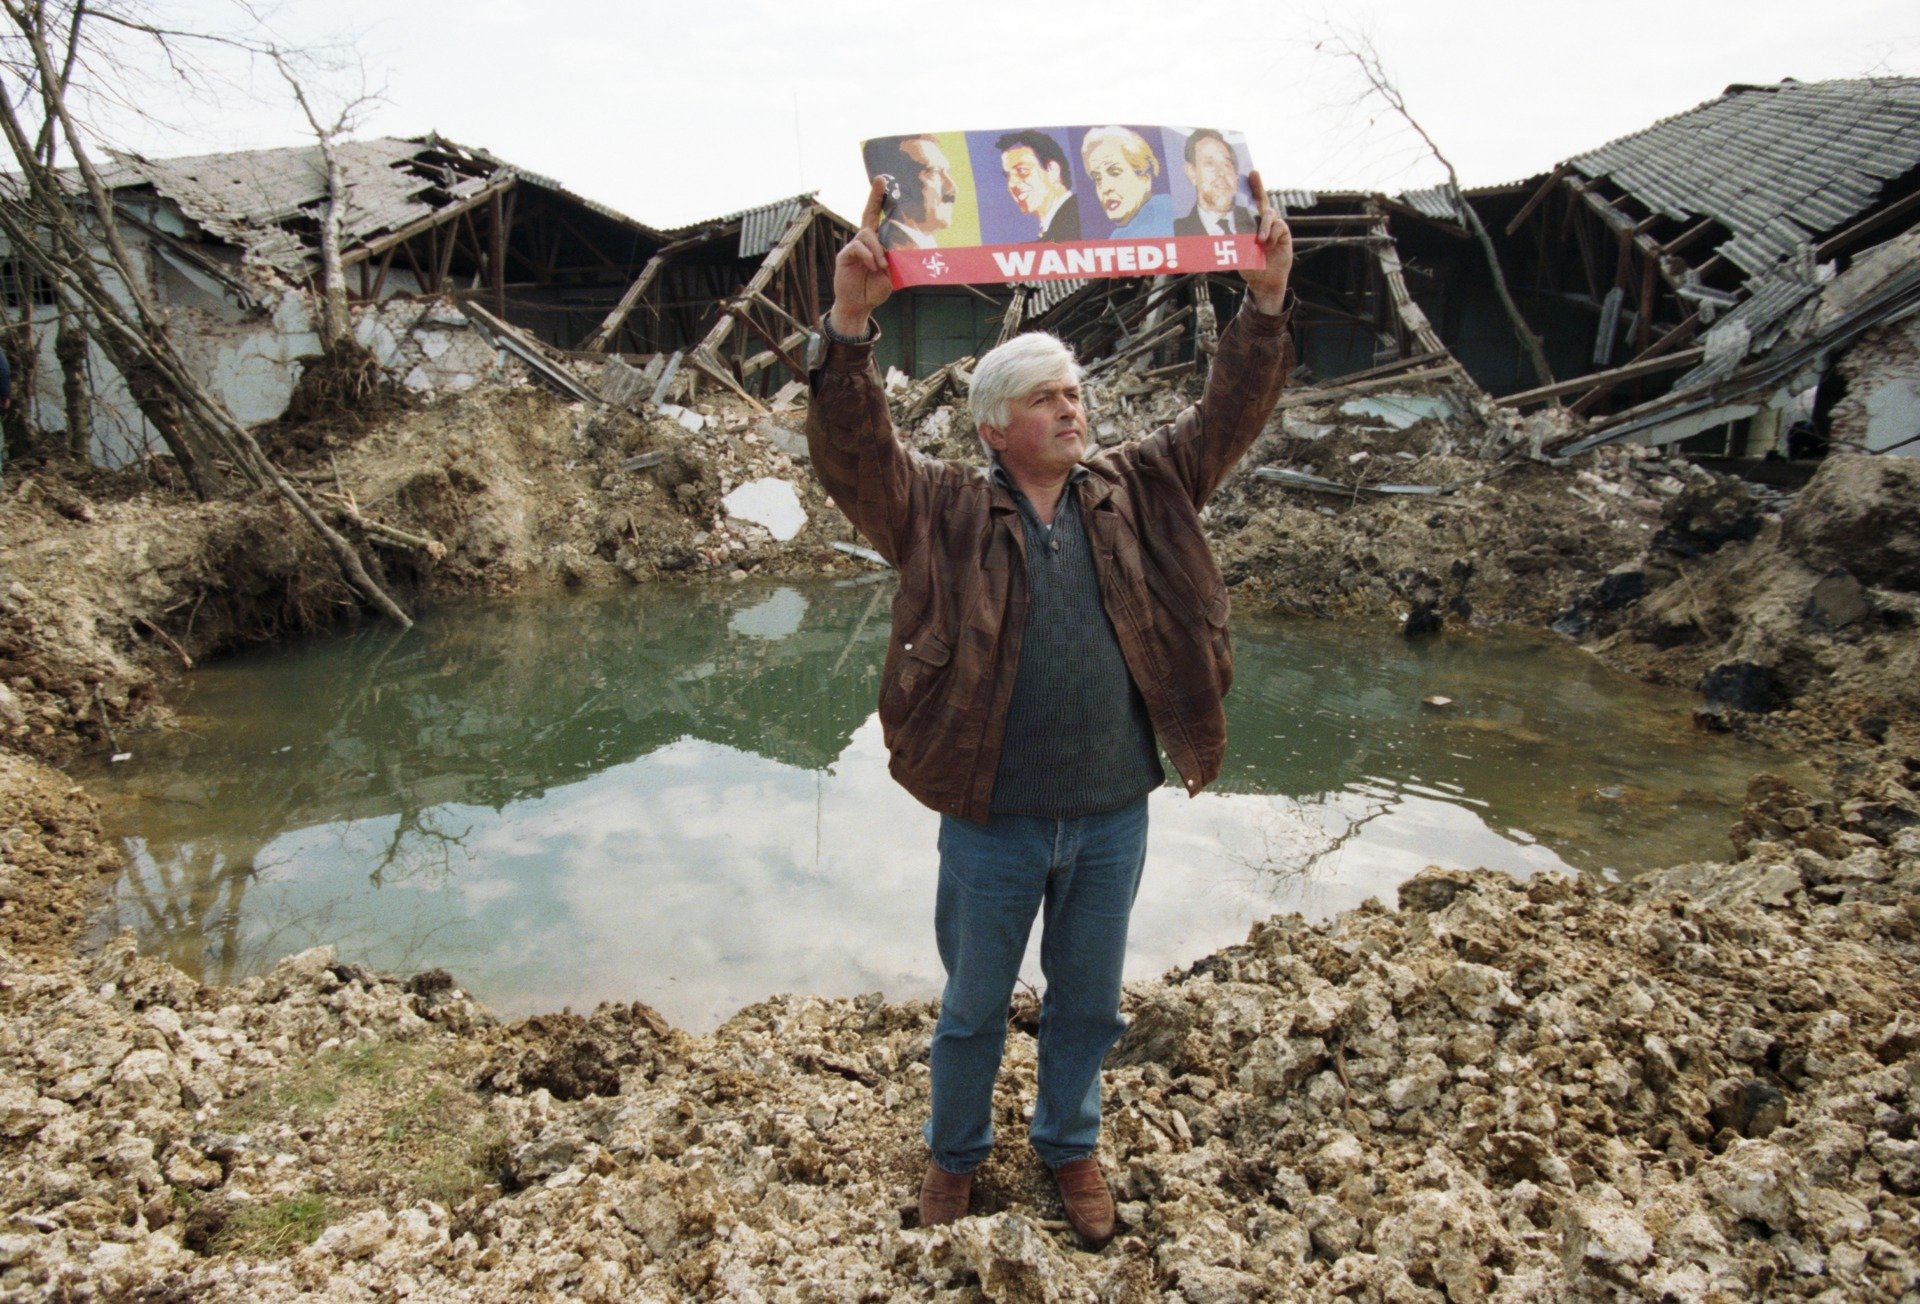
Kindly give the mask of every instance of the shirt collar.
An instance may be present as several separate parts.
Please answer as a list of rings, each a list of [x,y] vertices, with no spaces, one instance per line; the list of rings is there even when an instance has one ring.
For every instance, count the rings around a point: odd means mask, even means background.
[[[1016,494],[1022,494],[1002,464],[997,452],[991,452],[990,457],[990,475],[994,482],[999,484]],[[1068,478],[1068,485],[1078,485],[1091,474],[1083,462],[1075,465]]]

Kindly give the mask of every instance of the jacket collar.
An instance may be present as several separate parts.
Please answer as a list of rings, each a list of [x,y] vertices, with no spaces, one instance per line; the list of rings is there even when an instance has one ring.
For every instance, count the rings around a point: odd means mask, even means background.
[[[1082,508],[1092,508],[1111,496],[1112,488],[1105,478],[1093,475],[1084,461],[1074,467],[1068,478],[1068,485],[1078,491]],[[1017,512],[1016,487],[997,455],[992,454],[987,470],[991,491],[991,508],[996,511]]]

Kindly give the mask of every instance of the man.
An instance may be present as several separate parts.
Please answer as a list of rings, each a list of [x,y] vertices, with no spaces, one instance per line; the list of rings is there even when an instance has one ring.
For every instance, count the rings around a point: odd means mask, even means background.
[[[1258,219],[1253,211],[1235,202],[1238,179],[1237,161],[1231,147],[1219,131],[1203,127],[1188,135],[1184,147],[1184,172],[1197,193],[1194,210],[1174,222],[1177,236],[1249,234],[1258,232]]]
[[[951,225],[957,192],[949,161],[935,138],[928,134],[894,138],[882,138],[867,143],[865,156],[868,173],[877,180],[883,177],[892,179],[886,190],[891,211],[878,231],[884,248],[937,248],[936,234]]]
[[[1069,184],[1069,167],[1065,151],[1052,137],[1035,129],[1004,134],[995,141],[1011,198],[1022,213],[1037,220],[1039,232],[1035,239],[1041,242],[1077,241],[1082,237],[1078,205]]]
[[[1144,859],[1147,793],[1164,782],[1155,738],[1194,794],[1218,774],[1226,740],[1221,698],[1231,678],[1226,592],[1200,526],[1199,510],[1263,428],[1292,361],[1286,294],[1293,247],[1284,223],[1263,213],[1264,269],[1244,273],[1250,301],[1221,336],[1204,399],[1143,440],[1090,454],[1078,363],[1057,339],[1023,334],[982,358],[970,400],[991,467],[933,461],[909,451],[895,435],[872,353],[878,331],[869,318],[891,292],[879,235],[884,188],[875,185],[857,235],[837,254],[833,305],[809,351],[813,396],[806,425],[813,464],[831,497],[900,574],[878,705],[892,773],[920,802],[942,813],[935,935],[948,977],[930,1055],[932,1110],[923,1133],[932,1152],[919,1195],[921,1225],[947,1223],[967,1212],[973,1171],[992,1148],[992,1092],[1003,1049],[1009,1000],[1035,914],[1044,911],[1037,1097],[1029,1140],[1053,1172],[1071,1225],[1091,1242],[1112,1234],[1114,1204],[1095,1155],[1100,1123],[1100,1063],[1124,1026],[1118,1007],[1127,924]]]

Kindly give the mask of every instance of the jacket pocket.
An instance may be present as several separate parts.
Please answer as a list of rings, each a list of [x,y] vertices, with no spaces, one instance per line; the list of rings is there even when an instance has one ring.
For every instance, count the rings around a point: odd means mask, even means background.
[[[950,660],[951,650],[946,642],[930,632],[924,632],[900,643],[891,662],[881,701],[882,723],[897,722],[907,714],[917,694],[933,681]]]

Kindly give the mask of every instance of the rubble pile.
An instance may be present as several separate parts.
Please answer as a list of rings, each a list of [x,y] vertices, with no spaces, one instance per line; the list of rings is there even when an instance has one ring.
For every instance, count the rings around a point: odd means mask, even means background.
[[[1920,642],[1912,634],[1920,613],[1920,464],[1910,459],[1836,454],[1825,460],[1807,487],[1777,510],[1737,482],[1705,482],[1672,500],[1645,554],[1607,578],[1632,596],[1583,622],[1582,633],[1602,656],[1649,678],[1699,690],[1705,698],[1698,717],[1708,727],[1759,726],[1834,749],[1883,740],[1891,723],[1920,715]],[[1591,592],[1573,609],[1584,614],[1598,605]]]
[[[312,950],[233,988],[204,988],[119,940],[86,957],[73,951],[88,903],[116,861],[83,791],[42,763],[167,722],[162,685],[195,658],[340,619],[338,581],[273,501],[191,504],[172,491],[36,474],[0,489],[0,1010],[0,1299],[918,1299],[959,1292],[993,1300],[1904,1299],[1920,1290],[1920,997],[1907,977],[1920,953],[1920,525],[1912,462],[1833,456],[1805,491],[1786,499],[1635,446],[1555,461],[1567,417],[1515,417],[1441,379],[1346,399],[1297,390],[1208,511],[1224,571],[1242,607],[1407,618],[1404,631],[1547,622],[1646,678],[1701,690],[1703,725],[1773,729],[1835,767],[1832,794],[1756,777],[1728,864],[1679,865],[1634,886],[1435,871],[1324,925],[1278,917],[1226,951],[1128,992],[1132,1027],[1110,1063],[1105,1156],[1121,1201],[1121,1234],[1097,1250],[1076,1244],[1022,1135],[1034,1080],[1032,1001],[1017,1003],[997,1114],[1003,1144],[976,1184],[975,1216],[942,1230],[912,1226],[933,1007],[778,995],[695,1037],[637,1005],[498,1024],[442,972],[390,978]],[[439,554],[380,544],[388,577],[412,594],[871,569],[832,545],[859,541],[807,475],[801,413],[714,403],[597,411],[524,388],[479,387],[339,438],[308,440],[297,474],[373,519],[434,540]],[[1102,444],[1142,435],[1191,400],[1191,386],[1116,375],[1089,384],[1094,435]],[[959,378],[895,395],[914,447],[932,456],[979,457]]]
[[[1694,464],[1637,447],[1606,447],[1568,464],[1534,453],[1564,431],[1564,416],[1519,417],[1446,386],[1431,386],[1372,396],[1365,404],[1310,404],[1310,391],[1288,396],[1303,403],[1282,411],[1208,509],[1225,576],[1242,600],[1313,616],[1407,614],[1424,605],[1457,626],[1509,622],[1547,624],[1564,611],[1570,598],[1637,556],[1658,528],[1664,506],[1692,485],[1717,478]],[[1261,466],[1295,477],[1281,482],[1261,475]]]
[[[1002,1144],[978,1181],[974,1216],[940,1230],[912,1226],[932,1005],[775,996],[702,1037],[678,1032],[641,1005],[495,1024],[442,972],[400,981],[308,951],[230,989],[203,988],[119,939],[88,959],[0,957],[0,1297],[263,1301],[303,1299],[929,1299],[963,1287],[991,1300],[1714,1298],[1898,1299],[1920,1286],[1920,996],[1906,977],[1920,951],[1920,827],[1861,820],[1885,790],[1826,804],[1760,781],[1741,864],[1687,866],[1631,890],[1563,876],[1430,871],[1402,886],[1397,911],[1372,903],[1319,926],[1281,916],[1254,927],[1247,941],[1127,993],[1132,1026],[1109,1063],[1104,1153],[1120,1201],[1121,1232],[1105,1247],[1078,1246],[1022,1137],[1034,1071],[1032,1024],[1017,1010],[996,1112]]]

